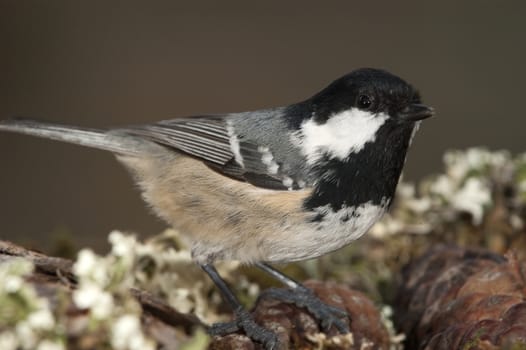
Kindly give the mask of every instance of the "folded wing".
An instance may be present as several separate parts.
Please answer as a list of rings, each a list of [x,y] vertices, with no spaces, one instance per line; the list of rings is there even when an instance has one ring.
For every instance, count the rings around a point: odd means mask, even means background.
[[[142,137],[170,148],[176,149],[203,161],[213,169],[225,175],[241,181],[245,181],[259,187],[278,190],[286,190],[291,189],[284,184],[285,174],[274,173],[269,170],[268,163],[264,162],[264,151],[267,146],[257,144],[250,140],[245,139],[242,135],[236,135],[228,121],[228,115],[219,115],[215,116],[203,116],[166,120],[151,124],[133,126],[117,130],[136,136]]]

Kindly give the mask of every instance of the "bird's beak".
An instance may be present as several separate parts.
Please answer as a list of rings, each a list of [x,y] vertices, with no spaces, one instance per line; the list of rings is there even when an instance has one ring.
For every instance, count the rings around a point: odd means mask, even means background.
[[[430,117],[434,115],[434,109],[425,105],[421,104],[411,104],[398,113],[398,116],[401,121],[408,121],[412,122],[422,120]]]

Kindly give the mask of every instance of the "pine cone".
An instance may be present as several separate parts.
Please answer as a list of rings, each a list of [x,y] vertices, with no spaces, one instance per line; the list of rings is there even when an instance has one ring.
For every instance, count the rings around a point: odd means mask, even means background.
[[[350,317],[351,335],[339,335],[335,332],[327,335],[323,334],[317,323],[307,311],[301,308],[265,297],[259,299],[252,314],[258,323],[276,332],[281,342],[286,348],[295,349],[368,349],[389,349],[389,335],[374,304],[363,294],[357,291],[351,290],[341,285],[314,281],[309,281],[304,284],[313,290],[318,297],[327,304],[338,307],[347,311]],[[236,334],[214,339],[210,349],[260,349],[260,346],[253,343],[246,337],[240,334]]]
[[[406,349],[500,349],[520,345],[526,346],[526,304],[525,300],[526,282],[524,275],[526,268],[526,262],[519,262],[511,252],[504,257],[488,251],[453,247],[440,246],[432,249],[404,269],[402,285],[398,292],[397,313],[397,325],[407,336]]]

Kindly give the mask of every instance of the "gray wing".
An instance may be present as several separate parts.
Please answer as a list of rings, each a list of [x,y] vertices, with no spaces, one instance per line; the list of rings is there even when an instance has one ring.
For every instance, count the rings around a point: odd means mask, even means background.
[[[287,176],[273,172],[263,160],[265,146],[246,139],[242,136],[238,135],[228,121],[228,115],[218,115],[216,116],[201,116],[161,121],[153,124],[139,125],[117,130],[133,135],[145,138],[170,148],[176,149],[203,161],[213,169],[223,174],[239,180],[246,181],[259,187],[283,190],[291,189],[284,184],[284,180]]]
[[[226,164],[233,156],[230,144],[230,138],[227,130],[225,126],[225,119],[218,117],[196,117],[194,118],[185,118],[161,121],[154,124],[139,125],[126,128],[124,131],[134,135],[143,137],[160,144],[177,149],[200,159],[219,165]]]

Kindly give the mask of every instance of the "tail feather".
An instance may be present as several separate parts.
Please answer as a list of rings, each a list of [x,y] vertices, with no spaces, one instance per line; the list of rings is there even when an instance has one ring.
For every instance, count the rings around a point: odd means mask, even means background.
[[[104,130],[57,124],[26,119],[16,119],[0,120],[0,131],[5,131],[25,134],[66,142],[113,152],[116,153],[131,155],[139,153],[137,147],[132,147],[134,142],[130,138],[111,134]]]

